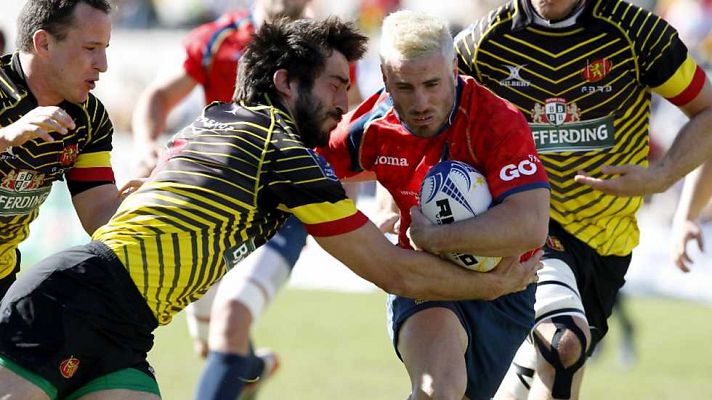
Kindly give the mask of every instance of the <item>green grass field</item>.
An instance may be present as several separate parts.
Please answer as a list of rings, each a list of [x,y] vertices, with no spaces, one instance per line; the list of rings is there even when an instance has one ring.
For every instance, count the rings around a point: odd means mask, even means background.
[[[259,322],[254,335],[257,346],[269,346],[278,350],[282,360],[282,368],[261,393],[261,400],[316,400],[323,399],[356,400],[404,399],[408,393],[409,383],[405,371],[393,352],[385,327],[385,297],[382,293],[352,294],[288,289],[282,293]],[[582,399],[712,399],[712,347],[708,341],[712,330],[712,309],[706,306],[674,300],[654,298],[630,298],[628,307],[636,325],[637,362],[629,368],[619,363],[617,349],[619,341],[616,319],[612,318],[612,328],[601,353],[588,367],[582,393]],[[156,345],[149,357],[156,370],[164,399],[192,399],[193,391],[202,367],[202,361],[193,354],[182,313],[174,323],[157,331]]]

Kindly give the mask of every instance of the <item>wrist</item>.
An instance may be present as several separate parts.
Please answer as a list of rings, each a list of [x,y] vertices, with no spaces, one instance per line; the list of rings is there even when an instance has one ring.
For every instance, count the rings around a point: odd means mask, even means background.
[[[674,176],[670,170],[666,168],[666,164],[663,159],[663,161],[651,167],[653,173],[649,180],[655,185],[653,192],[656,193],[660,193],[664,192],[676,182],[679,178]]]

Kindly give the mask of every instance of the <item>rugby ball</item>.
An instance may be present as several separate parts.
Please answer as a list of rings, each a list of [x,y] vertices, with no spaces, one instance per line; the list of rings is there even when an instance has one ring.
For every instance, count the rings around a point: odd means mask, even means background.
[[[451,160],[438,163],[429,170],[422,183],[420,191],[420,210],[430,221],[436,224],[446,224],[474,217],[484,212],[491,206],[492,198],[485,177],[473,167],[465,163]],[[489,257],[458,253],[445,253],[441,256],[465,268],[481,272],[487,272],[494,268],[500,261],[502,257]]]

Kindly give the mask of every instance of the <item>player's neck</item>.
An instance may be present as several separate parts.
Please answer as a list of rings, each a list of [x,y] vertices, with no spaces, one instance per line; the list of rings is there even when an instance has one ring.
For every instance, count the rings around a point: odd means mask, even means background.
[[[529,5],[537,18],[538,22],[543,22],[543,25],[554,25],[574,17],[578,15],[583,8],[584,4],[586,0],[578,0],[570,4],[570,6],[560,11],[552,8],[553,7],[545,7],[539,2],[535,0],[528,0]]]

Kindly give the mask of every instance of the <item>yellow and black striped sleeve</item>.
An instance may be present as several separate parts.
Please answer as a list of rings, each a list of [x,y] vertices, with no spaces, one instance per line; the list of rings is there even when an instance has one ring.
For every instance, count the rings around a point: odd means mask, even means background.
[[[111,165],[110,156],[112,148],[113,125],[103,104],[94,96],[90,94],[85,103],[81,107],[86,118],[85,123],[76,129],[86,130],[87,141],[80,149],[76,160],[71,169],[66,172],[67,183],[71,194],[75,195],[93,187],[115,182],[113,170]]]
[[[704,72],[690,56],[687,48],[680,38],[677,31],[661,17],[635,6],[622,2],[615,2],[619,5],[613,9],[612,13],[620,18],[622,28],[628,31],[636,51],[639,55],[637,60],[640,77],[642,83],[675,105],[681,106],[686,104],[697,96],[703,87],[706,78]]]
[[[304,224],[308,232],[314,236],[331,236],[346,233],[361,227],[369,219],[357,209],[352,201],[347,197],[341,184],[328,163],[312,149],[308,149],[296,141],[290,144],[288,140],[283,140],[271,149],[269,159],[270,165],[267,190],[278,199],[278,208],[293,214]]]

